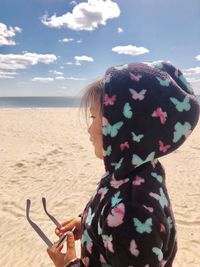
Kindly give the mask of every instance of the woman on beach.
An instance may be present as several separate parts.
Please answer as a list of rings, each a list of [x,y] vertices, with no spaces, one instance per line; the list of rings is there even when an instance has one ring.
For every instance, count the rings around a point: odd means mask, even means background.
[[[158,158],[174,151],[184,142],[197,124],[199,116],[199,105],[188,82],[184,78],[182,72],[169,63],[163,62],[152,63],[132,63],[114,67],[108,69],[104,78],[90,85],[84,95],[82,101],[86,110],[90,109],[92,123],[88,129],[90,140],[94,146],[96,156],[104,161],[106,173],[100,180],[96,190],[84,210],[81,216],[64,222],[61,229],[55,229],[58,236],[76,227],[74,234],[70,231],[67,243],[67,250],[65,254],[61,253],[62,247],[53,252],[48,248],[48,253],[56,267],[73,267],[77,266],[98,267],[162,267],[172,267],[177,248],[176,228],[172,209],[167,191],[164,170]],[[81,239],[81,259],[76,258],[75,243],[77,239]]]

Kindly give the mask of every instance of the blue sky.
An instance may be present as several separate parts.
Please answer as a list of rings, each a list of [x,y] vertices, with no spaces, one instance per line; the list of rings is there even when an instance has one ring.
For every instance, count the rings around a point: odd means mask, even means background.
[[[0,5],[0,96],[77,96],[88,83],[103,75],[106,69],[110,66],[130,62],[141,62],[161,60],[170,61],[184,71],[187,78],[192,84],[196,93],[200,95],[200,0],[185,1],[181,0],[77,0],[1,0]]]

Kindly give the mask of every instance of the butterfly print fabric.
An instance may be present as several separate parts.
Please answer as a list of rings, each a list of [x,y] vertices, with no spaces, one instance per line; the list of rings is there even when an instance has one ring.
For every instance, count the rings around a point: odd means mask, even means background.
[[[102,126],[104,163],[106,174],[100,181],[94,194],[84,210],[82,217],[82,229],[80,266],[95,267],[171,267],[177,250],[177,242],[175,222],[171,205],[166,186],[165,171],[158,159],[172,152],[182,145],[197,124],[199,116],[199,105],[188,82],[184,78],[182,72],[169,63],[163,62],[155,62],[153,63],[132,63],[110,68],[106,71],[104,87]]]

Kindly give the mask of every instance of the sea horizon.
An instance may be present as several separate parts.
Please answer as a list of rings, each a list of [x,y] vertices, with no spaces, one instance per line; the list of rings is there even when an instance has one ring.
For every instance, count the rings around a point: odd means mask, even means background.
[[[0,109],[3,108],[61,108],[80,107],[81,97],[75,96],[4,96],[0,97]],[[199,102],[200,104],[200,95],[196,95]]]
[[[56,108],[79,107],[80,105],[81,98],[76,96],[4,96],[0,97],[0,108]]]

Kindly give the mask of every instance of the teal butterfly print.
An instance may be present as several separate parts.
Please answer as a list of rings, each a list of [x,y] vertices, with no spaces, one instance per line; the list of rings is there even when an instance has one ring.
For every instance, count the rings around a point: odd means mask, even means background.
[[[170,101],[174,104],[176,108],[179,112],[183,112],[185,109],[185,111],[189,111],[191,107],[190,103],[189,102],[189,98],[190,97],[186,96],[183,101],[179,101],[178,99],[172,97],[171,99],[170,97]]]
[[[101,227],[100,226],[100,222],[98,222],[98,235],[101,235],[102,233],[103,232]]]
[[[167,218],[168,225],[170,230],[171,230],[173,226],[173,222],[170,216]]]
[[[92,241],[89,235],[87,230],[85,230],[82,235],[81,241],[82,245],[83,243],[90,244]]]
[[[121,121],[114,124],[115,125],[111,125],[108,123],[107,125],[103,126],[103,130],[101,131],[103,131],[103,135],[108,136],[106,135],[110,135],[112,137],[116,137],[120,128],[123,126],[123,122]]]
[[[174,135],[173,142],[175,143],[179,141],[182,137],[183,136],[185,136],[185,139],[191,132],[191,127],[190,123],[186,122],[183,125],[179,122],[177,122],[174,127],[175,131],[174,130]]]
[[[118,192],[112,197],[111,204],[112,202],[112,207],[113,207],[120,203],[122,200],[123,199],[119,198],[120,192]]]
[[[155,152],[151,152],[147,157],[147,158],[143,160],[143,159],[138,156],[137,154],[133,154],[132,159],[132,164],[135,165],[136,165],[136,167],[144,163],[149,161],[153,161],[153,160],[155,156]]]
[[[157,181],[161,183],[162,183],[163,179],[162,176],[157,174],[158,173],[152,172],[151,175],[152,177],[156,178]]]
[[[113,67],[117,70],[123,70],[128,68],[128,64],[126,64],[122,65]]]
[[[124,105],[123,112],[124,116],[128,119],[131,119],[133,115],[133,113],[131,109],[130,104],[128,102]]]
[[[189,92],[193,93],[193,90],[191,84],[188,82],[183,74],[182,73],[179,77],[179,78],[184,85],[186,86],[189,91]]]
[[[155,61],[153,62],[144,62],[145,64],[151,67],[153,67],[161,69],[163,68],[163,64],[159,61]]]
[[[105,84],[110,82],[111,78],[111,74],[108,74],[105,78],[104,82]]]
[[[93,213],[92,215],[92,211],[90,207],[88,213],[86,220],[86,223],[90,226],[92,222],[93,218],[95,214]]]
[[[111,155],[112,149],[110,144],[105,151],[104,149],[103,151],[103,155],[104,157],[109,156]]]
[[[138,144],[144,136],[143,134],[136,135],[133,131],[132,133],[132,137],[133,141],[137,142]]]
[[[117,163],[111,163],[111,166],[114,166],[115,170],[118,170],[121,166],[122,163],[124,159],[125,158],[121,158],[119,162]]]
[[[155,78],[159,81],[159,82],[161,86],[163,86],[168,87],[170,83],[170,80],[166,79],[162,79],[158,77]]]
[[[102,263],[102,265],[101,263],[102,267],[112,267],[112,266],[106,263]]]
[[[163,254],[161,249],[157,247],[153,247],[152,250],[152,252],[158,256],[158,260],[161,261],[162,261],[163,257]]]
[[[158,61],[154,61],[153,63],[152,61],[152,65],[157,68],[162,69],[163,68],[163,64],[162,63]]]
[[[141,234],[146,233],[151,233],[152,231],[152,218],[147,219],[143,224],[138,218],[133,218],[134,226],[136,227],[136,231]]]
[[[163,209],[165,206],[168,207],[168,201],[164,193],[162,188],[160,188],[160,201],[159,199],[160,204],[162,207]]]

